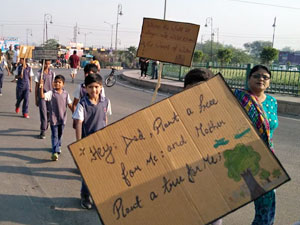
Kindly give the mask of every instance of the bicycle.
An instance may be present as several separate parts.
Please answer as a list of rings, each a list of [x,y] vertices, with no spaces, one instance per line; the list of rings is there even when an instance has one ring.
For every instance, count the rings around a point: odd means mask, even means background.
[[[110,73],[105,79],[105,85],[108,87],[112,87],[116,82],[116,75],[114,74],[116,70],[117,69],[113,68],[112,69]]]

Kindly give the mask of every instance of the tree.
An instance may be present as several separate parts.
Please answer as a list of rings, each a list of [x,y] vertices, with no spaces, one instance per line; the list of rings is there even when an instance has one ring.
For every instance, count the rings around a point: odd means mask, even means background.
[[[231,46],[229,47],[232,51],[232,56],[231,63],[238,64],[243,64],[254,63],[254,61],[252,57],[248,54],[245,51],[245,50],[235,48]]]
[[[270,47],[264,47],[260,55],[261,63],[269,65],[271,62],[278,58],[279,51],[277,49]]]
[[[230,63],[233,55],[231,49],[226,48],[224,49],[219,49],[217,52],[217,56],[221,63],[222,66],[225,63]]]
[[[259,153],[255,152],[251,146],[246,146],[243,144],[237,144],[233,150],[225,150],[223,153],[225,160],[224,166],[228,169],[228,177],[234,180],[234,181],[239,182],[243,178],[250,192],[251,198],[254,199],[265,193],[265,191],[254,178],[259,172],[260,170],[259,160],[260,162],[261,157]]]
[[[203,53],[202,61],[206,62],[210,62],[211,60],[211,42],[212,41],[208,40],[205,42],[200,44],[199,42],[196,46],[196,50],[201,50]],[[213,62],[217,61],[217,50],[224,47],[223,46],[223,45],[219,43],[213,42],[212,43],[212,50]]]
[[[267,181],[269,184],[271,181],[269,178],[271,174],[270,172],[262,168],[259,175],[260,178]]]
[[[280,169],[274,169],[272,173],[272,175],[273,177],[278,179],[281,175]]]
[[[202,61],[203,57],[204,56],[202,51],[200,50],[195,50],[193,57],[193,62],[196,63],[200,63]]]
[[[260,55],[260,54],[262,51],[264,47],[270,47],[272,46],[272,42],[268,41],[255,41],[251,43],[245,43],[244,46],[247,52],[253,57],[257,59],[259,59]]]
[[[50,49],[58,49],[60,45],[57,41],[58,40],[52,39],[48,39],[45,43],[43,47]]]

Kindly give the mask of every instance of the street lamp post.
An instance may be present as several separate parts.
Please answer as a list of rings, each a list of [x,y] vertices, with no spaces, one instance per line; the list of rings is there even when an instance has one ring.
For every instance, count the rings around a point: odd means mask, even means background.
[[[213,38],[213,34],[214,36],[213,31],[213,19],[212,17],[208,17],[207,19],[206,17],[206,22],[205,27],[208,27],[208,24],[212,25],[211,26],[211,45],[210,54],[211,62],[213,61],[212,58],[212,54],[213,56],[212,52]]]
[[[122,9],[122,5],[120,4],[118,4],[117,16],[116,31],[115,47],[115,51],[117,51],[117,47],[118,33],[118,27],[119,21],[118,23],[119,18],[119,14],[120,16],[123,15]]]
[[[111,26],[111,40],[110,49],[112,50],[113,36],[113,28],[114,24],[109,23],[105,21],[103,22]]]
[[[272,26],[273,28],[273,34],[272,45],[272,49],[274,45],[274,42],[275,33],[276,21],[276,16],[274,19],[274,22]]]
[[[26,29],[26,45],[28,45],[28,37],[29,35],[32,36],[32,30],[30,29]]]
[[[46,40],[47,42],[48,38],[48,27],[47,29],[48,23],[47,23],[49,20],[50,24],[54,23],[52,21],[52,15],[48,13],[47,13],[45,14],[44,15],[44,23],[43,38],[43,43],[44,45]]]

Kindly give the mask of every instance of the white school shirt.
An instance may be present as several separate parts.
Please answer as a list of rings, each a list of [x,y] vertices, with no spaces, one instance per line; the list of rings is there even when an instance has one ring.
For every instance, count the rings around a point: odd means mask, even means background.
[[[72,116],[73,119],[77,119],[81,121],[84,121],[84,111],[83,107],[79,102],[76,107],[75,111]],[[111,115],[111,104],[109,98],[108,101],[107,114]]]

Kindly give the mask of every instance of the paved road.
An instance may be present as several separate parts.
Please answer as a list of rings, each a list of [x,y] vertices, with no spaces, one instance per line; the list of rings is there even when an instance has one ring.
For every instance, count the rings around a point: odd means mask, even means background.
[[[48,137],[44,140],[37,139],[39,132],[39,120],[38,109],[34,106],[33,95],[31,93],[30,106],[30,119],[24,119],[14,113],[15,95],[15,84],[10,82],[11,78],[6,76],[4,84],[3,95],[0,99],[0,213],[0,224],[6,225],[17,224],[33,225],[50,224],[61,224],[65,225],[74,224],[83,225],[101,224],[95,209],[88,211],[81,209],[79,205],[80,177],[71,156],[65,146],[75,141],[74,131],[71,127],[71,112],[68,113],[69,118],[64,135],[62,155],[57,162],[50,161],[50,131],[46,132]],[[275,137],[276,154],[292,178],[292,181],[279,188],[277,192],[278,208],[275,225],[289,225],[300,219],[300,177],[299,173],[300,165],[299,144],[300,122],[299,118],[292,118],[283,116],[279,118],[280,125]],[[113,114],[109,119],[111,123],[149,105],[152,97],[151,92],[116,84],[113,88],[105,88],[106,95],[111,99]],[[253,204],[249,205],[224,218],[224,225],[233,225],[250,224],[253,214]],[[78,83],[83,79],[82,70],[73,85],[66,70],[56,70],[67,77],[66,90],[72,93]],[[109,70],[102,70],[103,75],[107,74]],[[162,99],[167,96],[158,96],[158,100]]]

